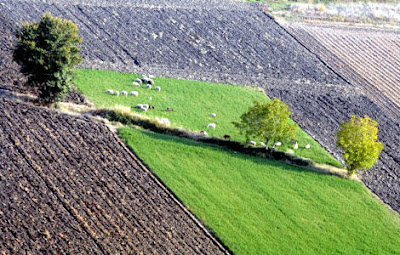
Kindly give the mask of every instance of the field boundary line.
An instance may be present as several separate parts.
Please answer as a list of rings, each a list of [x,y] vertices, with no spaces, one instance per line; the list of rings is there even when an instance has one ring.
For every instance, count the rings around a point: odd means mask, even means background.
[[[181,208],[190,218],[204,233],[220,250],[226,254],[233,254],[233,252],[210,230],[201,222],[201,220],[196,217],[194,213],[191,212],[175,194],[172,190],[169,189],[167,185],[165,185],[163,181],[151,171],[149,167],[135,154],[134,150],[128,147],[115,132],[113,132],[109,126],[97,120],[97,121],[106,127],[112,134],[116,140],[119,145],[131,156],[138,165],[138,167],[142,168],[157,185]]]
[[[340,78],[350,85],[353,86],[354,86],[349,80],[344,77],[339,73],[332,68],[319,56],[315,53],[313,52],[307,47],[291,33],[290,33],[288,29],[279,23],[274,17],[267,13],[263,10],[262,12],[278,26],[293,39],[309,52],[311,54],[317,58],[324,66],[335,74]]]

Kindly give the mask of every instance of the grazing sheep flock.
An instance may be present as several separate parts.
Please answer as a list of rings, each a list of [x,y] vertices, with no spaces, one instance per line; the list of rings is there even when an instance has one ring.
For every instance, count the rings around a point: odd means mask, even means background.
[[[136,78],[134,82],[132,82],[132,86],[135,87],[142,87],[141,83],[142,84],[145,84],[145,88],[151,89],[153,84],[154,84],[154,79],[153,81],[154,76],[153,75],[145,76],[147,75],[142,75],[142,78]],[[140,92],[136,91],[131,91],[128,95],[128,92],[127,91],[123,91],[119,92],[120,91],[115,91],[112,89],[108,89],[107,88],[106,93],[113,95],[120,96],[118,95],[123,95],[128,96],[126,95],[138,96]],[[156,86],[155,89],[157,91],[161,91],[161,87],[160,86]]]
[[[141,78],[136,78],[132,83],[132,87],[146,88],[152,90],[154,83],[154,75],[141,75]],[[139,91],[134,91],[128,92],[124,90],[120,92],[112,89],[107,89],[106,93],[117,96],[122,95],[127,96],[129,95],[137,97],[139,96]],[[137,104],[133,107],[145,112],[151,109],[155,109],[154,105],[146,104]],[[247,142],[249,145],[254,147],[258,145],[262,147],[267,147],[266,143],[262,142],[258,142],[251,140]],[[166,118],[162,118],[160,119],[156,117],[156,119],[160,124],[170,126],[170,121]],[[209,123],[206,128],[212,129],[216,129],[217,123]],[[300,147],[297,141],[292,141],[293,149],[296,150]],[[272,148],[278,147],[282,146],[282,142],[277,141],[273,144]],[[203,136],[208,136],[207,131],[202,130],[198,133]],[[232,136],[226,134],[222,137],[226,140],[230,140]],[[162,87],[156,85],[153,89],[160,92]],[[217,117],[217,113],[214,112],[209,114],[210,117],[215,118]],[[175,110],[171,107],[167,107],[166,111],[170,112]],[[311,148],[310,144],[306,144],[304,147],[306,150]],[[149,100],[152,101],[153,97],[149,97]]]

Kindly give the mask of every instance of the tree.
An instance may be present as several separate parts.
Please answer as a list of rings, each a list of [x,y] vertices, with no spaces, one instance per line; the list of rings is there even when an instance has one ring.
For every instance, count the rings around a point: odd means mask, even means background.
[[[347,122],[340,124],[341,128],[337,133],[337,146],[343,150],[343,157],[346,163],[349,175],[353,174],[357,169],[362,170],[370,169],[376,162],[380,153],[384,147],[382,142],[378,142],[378,123],[372,119],[367,115],[363,118],[352,115],[351,119]]]
[[[50,13],[46,13],[41,19],[39,23],[31,23],[25,22],[17,33],[17,45],[14,54],[14,60],[21,65],[21,71],[28,76],[28,84],[38,88],[39,92],[39,96],[42,101],[48,104],[61,100],[72,84],[75,76],[72,70],[74,66],[80,63],[82,59],[79,54],[80,50],[79,44],[83,41],[78,35],[79,31],[76,25],[71,21],[64,20],[58,17],[53,17]]]
[[[260,138],[265,140],[266,148],[268,148],[268,143],[278,141],[284,142],[296,139],[297,124],[290,124],[290,117],[291,113],[289,110],[287,105],[275,97],[273,100],[265,104],[255,101],[253,106],[249,108],[249,110],[240,117],[241,121],[233,123],[240,131],[246,135],[246,139],[250,141],[250,138]]]

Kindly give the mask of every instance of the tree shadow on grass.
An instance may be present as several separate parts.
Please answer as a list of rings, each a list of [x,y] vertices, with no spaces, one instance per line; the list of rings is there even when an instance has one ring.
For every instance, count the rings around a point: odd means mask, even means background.
[[[195,147],[201,147],[213,150],[222,153],[226,154],[227,156],[231,156],[248,161],[251,161],[256,164],[261,165],[283,168],[284,170],[298,173],[299,172],[305,172],[321,176],[331,176],[328,174],[312,170],[308,168],[285,163],[280,161],[271,159],[263,158],[238,152],[216,145],[212,144],[208,144],[201,142],[195,141],[185,138],[156,133],[144,130],[136,130],[153,139],[155,139],[167,141],[171,141],[188,146]]]

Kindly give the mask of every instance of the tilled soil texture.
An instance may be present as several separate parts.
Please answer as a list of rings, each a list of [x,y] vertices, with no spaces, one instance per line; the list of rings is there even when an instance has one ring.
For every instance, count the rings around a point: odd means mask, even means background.
[[[15,254],[45,252],[59,254],[102,254],[138,253],[151,254],[220,254],[224,251],[205,229],[201,227],[195,221],[149,171],[141,167],[138,161],[109,129],[101,124],[86,119],[53,112],[46,109],[0,99],[0,252]]]
[[[19,66],[12,60],[12,51],[14,46],[15,40],[15,24],[11,24],[11,20],[5,11],[0,7],[0,65],[0,89],[5,89],[12,90],[17,92],[21,92],[25,91],[24,86],[26,80],[25,76],[21,74],[19,70]]]
[[[365,174],[363,180],[367,186],[400,213],[400,150],[398,146],[400,139],[400,120],[385,105],[386,100],[378,100],[367,91],[349,78],[350,83],[330,68],[338,68],[331,59],[324,60],[305,47],[294,37],[263,12],[263,5],[217,1],[186,0],[166,1],[155,0],[145,1],[118,1],[92,0],[83,2],[78,0],[52,1],[22,1],[0,0],[3,4],[1,8],[9,14],[12,24],[19,25],[23,20],[37,19],[46,11],[74,20],[78,25],[85,40],[82,48],[85,59],[83,67],[135,72],[142,72],[165,76],[219,82],[258,85],[263,87],[269,96],[278,96],[288,104],[293,112],[293,118],[329,151],[339,156],[335,143],[335,133],[338,129],[339,123],[348,119],[351,114],[369,115],[380,123],[381,139],[385,144],[385,149],[374,169]]]
[[[400,119],[400,31],[383,29],[371,29],[351,27],[303,24],[290,24],[289,29],[304,45],[318,55],[354,84],[365,88],[369,93],[369,97],[373,99],[396,117]]]
[[[302,82],[346,84],[315,57],[294,40],[264,13],[259,5],[216,1],[144,1],[92,1],[86,2],[70,0],[64,1],[20,1],[0,0],[4,2],[3,8],[11,17],[14,24],[18,25],[27,20],[38,20],[44,12],[50,12],[72,20],[77,23],[83,37],[82,53],[85,59],[82,67],[120,70],[118,71],[143,72],[158,75],[208,80],[217,80],[250,84],[257,79],[290,80]]]

